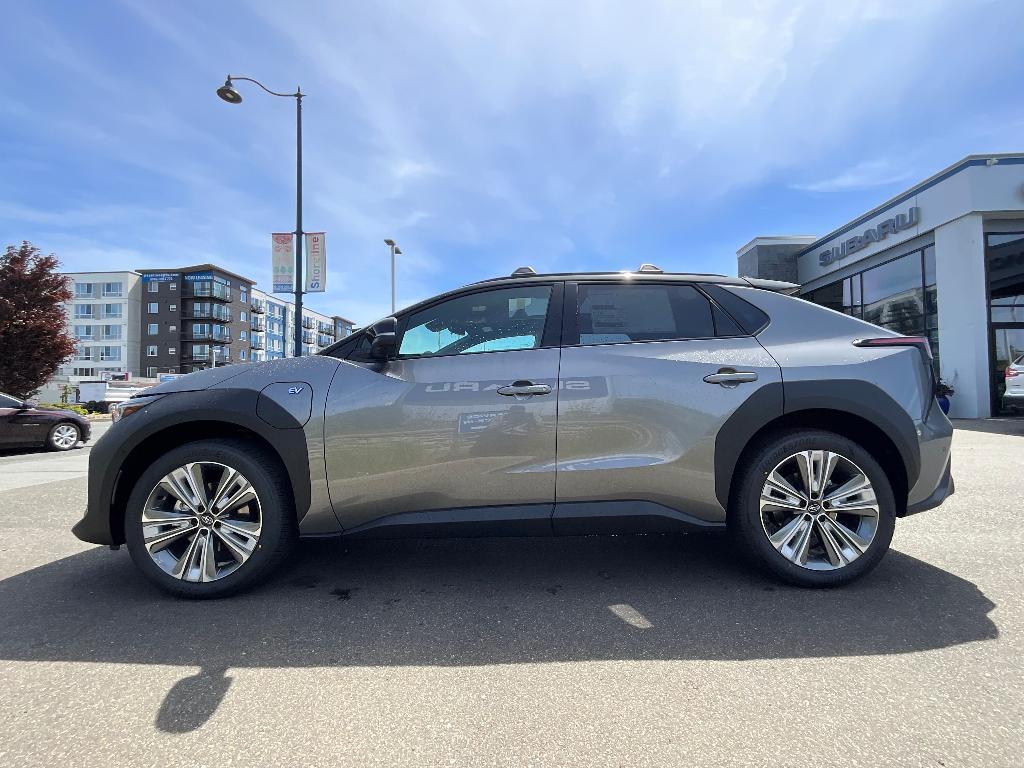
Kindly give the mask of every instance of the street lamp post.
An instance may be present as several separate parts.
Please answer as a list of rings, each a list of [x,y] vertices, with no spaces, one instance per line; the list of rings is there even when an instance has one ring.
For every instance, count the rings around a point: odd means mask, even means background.
[[[295,249],[294,297],[295,303],[294,356],[299,357],[302,353],[303,252],[302,207],[302,99],[304,95],[298,87],[295,93],[279,93],[269,89],[257,80],[247,77],[228,75],[224,85],[217,89],[217,95],[229,104],[238,104],[242,102],[242,95],[233,87],[233,81],[238,80],[254,83],[270,95],[296,99],[296,223],[295,234],[297,242]]]
[[[393,239],[384,239],[385,244],[389,246],[391,259],[391,311],[393,315],[396,308],[396,255],[401,255],[402,252]]]

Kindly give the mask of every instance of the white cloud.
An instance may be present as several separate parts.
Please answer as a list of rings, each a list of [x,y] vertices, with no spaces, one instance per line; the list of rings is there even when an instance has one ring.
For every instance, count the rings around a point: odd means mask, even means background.
[[[791,185],[794,189],[812,192],[830,192],[869,189],[907,181],[915,176],[913,168],[887,160],[873,160],[862,162],[831,177],[812,182],[795,184]]]

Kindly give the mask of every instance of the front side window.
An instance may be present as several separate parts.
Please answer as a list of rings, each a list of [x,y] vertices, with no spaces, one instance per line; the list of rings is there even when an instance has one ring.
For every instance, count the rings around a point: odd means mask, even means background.
[[[578,299],[579,343],[584,345],[695,338],[707,338],[716,336],[711,302],[691,285],[610,284],[580,284]],[[721,335],[735,335],[731,329]]]
[[[400,356],[464,354],[468,353],[533,349],[539,347],[542,340],[551,290],[551,286],[522,286],[476,293],[447,300],[410,315],[406,323],[399,351]]]

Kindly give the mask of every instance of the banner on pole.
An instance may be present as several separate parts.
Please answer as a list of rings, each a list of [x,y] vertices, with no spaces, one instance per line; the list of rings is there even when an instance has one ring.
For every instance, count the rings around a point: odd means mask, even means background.
[[[326,250],[325,233],[321,232],[305,233],[306,269],[306,275],[305,292],[324,292],[326,287],[326,278],[327,274],[326,263]]]
[[[292,233],[272,233],[272,293],[289,293],[295,291],[294,280],[294,241]]]

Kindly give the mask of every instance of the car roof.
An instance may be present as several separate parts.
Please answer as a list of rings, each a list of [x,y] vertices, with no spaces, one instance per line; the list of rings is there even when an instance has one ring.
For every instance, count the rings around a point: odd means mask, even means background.
[[[785,293],[795,292],[800,286],[794,283],[756,278],[729,276],[711,273],[685,273],[665,272],[651,265],[644,265],[637,271],[574,272],[537,273],[528,267],[521,267],[511,275],[491,278],[469,284],[473,286],[499,284],[510,284],[527,283],[533,281],[610,281],[619,282],[635,280],[662,282],[699,282],[760,288]]]

